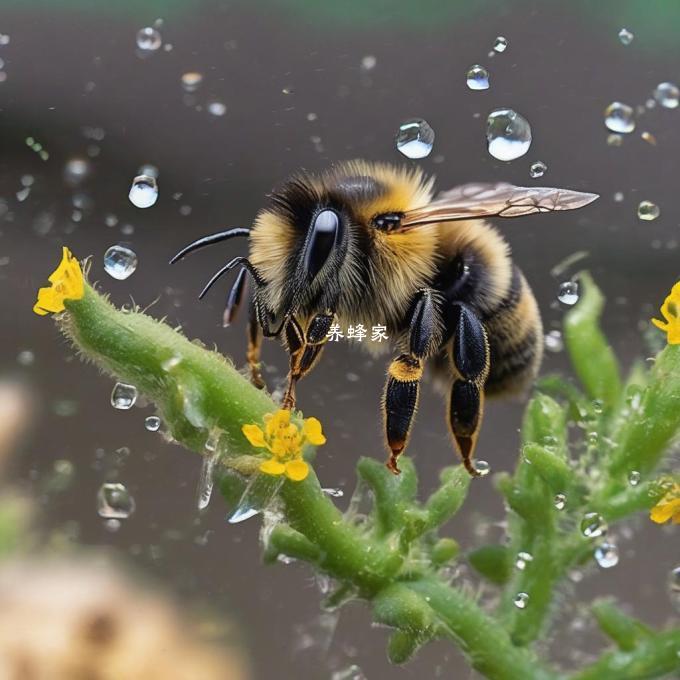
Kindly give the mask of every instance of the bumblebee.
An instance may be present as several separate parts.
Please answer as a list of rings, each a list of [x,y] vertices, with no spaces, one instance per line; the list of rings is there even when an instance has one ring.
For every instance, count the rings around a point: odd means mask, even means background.
[[[520,391],[533,381],[542,359],[543,337],[539,308],[524,275],[511,259],[509,246],[498,231],[483,220],[488,217],[512,217],[579,208],[593,202],[598,195],[561,189],[478,183],[462,185],[433,197],[433,181],[419,170],[357,160],[338,164],[319,176],[302,171],[271,193],[269,205],[258,213],[251,228],[233,228],[198,239],[177,253],[171,263],[200,248],[240,236],[249,238],[249,256],[232,258],[207,283],[200,298],[229,270],[240,268],[227,298],[223,322],[228,326],[242,302],[248,276],[253,283],[247,330],[247,359],[252,381],[259,388],[265,387],[260,371],[260,353],[263,337],[280,337],[290,356],[290,365],[282,408],[295,408],[297,382],[316,366],[333,325],[384,325],[395,354],[388,368],[382,403],[385,436],[389,452],[387,467],[398,475],[398,457],[405,450],[417,406],[424,365],[429,364],[448,395],[446,417],[453,441],[469,474],[478,476],[473,457],[486,397]],[[386,343],[367,338],[361,343],[377,354],[386,349]]]

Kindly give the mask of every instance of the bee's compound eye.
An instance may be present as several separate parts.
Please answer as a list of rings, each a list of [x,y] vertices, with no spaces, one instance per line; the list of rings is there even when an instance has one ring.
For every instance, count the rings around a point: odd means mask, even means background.
[[[334,210],[326,209],[316,215],[311,226],[305,252],[304,261],[305,269],[310,278],[314,278],[326,261],[336,243],[340,227],[340,220],[338,215]]]
[[[403,216],[401,213],[384,213],[376,216],[373,220],[374,226],[378,229],[386,231],[389,231],[400,226],[401,220]]]

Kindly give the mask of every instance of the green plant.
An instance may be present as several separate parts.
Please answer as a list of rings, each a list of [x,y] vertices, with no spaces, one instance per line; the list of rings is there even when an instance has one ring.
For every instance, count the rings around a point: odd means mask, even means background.
[[[66,310],[56,320],[81,354],[118,379],[131,384],[156,403],[170,436],[191,450],[217,461],[215,471],[223,497],[237,512],[276,509],[276,520],[268,535],[263,556],[268,563],[284,555],[308,562],[315,571],[331,577],[336,586],[323,605],[336,608],[349,598],[363,598],[372,608],[375,620],[393,628],[387,651],[392,663],[404,663],[427,641],[444,637],[461,648],[473,667],[488,678],[514,680],[522,678],[625,679],[655,678],[680,671],[680,628],[655,631],[624,614],[606,599],[592,604],[592,615],[614,645],[594,664],[570,673],[558,671],[540,653],[537,644],[549,632],[557,588],[570,570],[590,562],[605,536],[607,526],[652,507],[667,494],[673,482],[656,474],[680,430],[680,345],[665,346],[651,366],[635,365],[625,383],[614,355],[598,325],[604,299],[590,278],[583,274],[581,300],[565,317],[564,339],[584,391],[557,377],[544,378],[527,407],[522,428],[522,447],[514,473],[496,475],[496,485],[508,506],[507,539],[503,544],[483,546],[463,555],[457,542],[439,530],[463,505],[471,479],[459,465],[442,470],[440,486],[424,500],[418,500],[416,471],[410,459],[403,459],[401,476],[394,476],[374,459],[361,459],[357,466],[360,488],[369,488],[373,501],[369,514],[360,514],[354,502],[344,515],[321,488],[313,470],[300,482],[259,472],[263,459],[243,435],[242,425],[259,422],[278,407],[265,392],[256,389],[223,357],[188,340],[178,331],[138,311],[119,311],[88,285],[74,284],[74,262],[65,260],[70,279],[40,293],[49,311]],[[500,591],[499,604],[494,610],[482,605],[465,589],[449,580],[451,565],[463,558]],[[579,440],[569,434],[570,425],[581,433]],[[639,473],[641,481],[631,484],[631,472]],[[315,452],[308,446],[306,458],[311,461]]]

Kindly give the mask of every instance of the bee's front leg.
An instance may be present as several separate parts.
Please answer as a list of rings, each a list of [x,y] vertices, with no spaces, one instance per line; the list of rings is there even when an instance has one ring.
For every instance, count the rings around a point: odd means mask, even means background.
[[[310,372],[320,357],[322,349],[328,338],[328,332],[335,316],[333,312],[327,312],[313,316],[305,332],[294,316],[287,322],[285,330],[285,340],[290,356],[290,368],[288,376],[288,384],[282,402],[282,408],[290,410],[295,409],[296,399],[295,390],[298,380]]]
[[[383,402],[386,437],[391,456],[385,465],[395,474],[400,473],[397,463],[398,458],[403,452],[407,444],[413,419],[417,408],[420,382],[423,372],[423,361],[436,350],[439,343],[441,322],[439,310],[435,304],[433,291],[425,289],[418,293],[410,318],[409,353],[401,354],[392,361],[389,367]]]
[[[465,467],[472,476],[480,475],[472,461],[483,413],[484,399],[484,385],[489,372],[490,362],[490,353],[488,340],[485,328],[475,314],[465,305],[459,304],[460,311],[449,351],[454,377],[449,401],[448,412],[449,425]]]

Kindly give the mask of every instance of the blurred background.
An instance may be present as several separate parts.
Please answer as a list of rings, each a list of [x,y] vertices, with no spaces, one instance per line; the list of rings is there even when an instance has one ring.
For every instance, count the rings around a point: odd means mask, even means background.
[[[195,296],[214,270],[246,247],[244,240],[212,248],[171,267],[167,259],[191,239],[227,226],[248,226],[271,188],[300,166],[315,171],[348,157],[416,164],[436,175],[439,190],[475,180],[559,186],[600,193],[600,201],[577,213],[523,218],[499,223],[537,296],[547,331],[558,330],[565,307],[557,299],[559,284],[584,267],[592,271],[609,300],[603,324],[624,364],[648,353],[644,329],[679,275],[680,208],[677,202],[680,110],[661,105],[652,95],[659,82],[680,82],[680,7],[675,1],[439,0],[320,0],[190,1],[1,0],[0,5],[0,280],[2,320],[0,376],[21,398],[24,427],[5,466],[6,483],[37,503],[34,541],[41,546],[102,549],[139,578],[149,579],[198,616],[194,630],[209,628],[220,649],[236,649],[247,659],[236,677],[371,678],[471,677],[462,658],[445,643],[431,644],[406,668],[389,668],[385,654],[386,631],[373,627],[366,607],[352,604],[338,615],[320,614],[321,584],[303,564],[261,566],[257,518],[233,526],[225,522],[228,507],[217,497],[200,513],[195,502],[201,461],[144,427],[151,405],[116,411],[109,402],[113,382],[78,360],[50,322],[31,313],[37,289],[57,264],[64,243],[80,258],[92,255],[90,276],[118,304],[138,303],[242,363],[245,349],[244,318],[225,331],[220,322],[227,286],[225,282],[199,304]],[[322,420],[329,440],[314,464],[323,485],[345,492],[336,502],[344,508],[355,482],[354,464],[358,455],[384,456],[378,411],[385,367],[342,342],[329,346],[320,365],[299,387],[299,407]],[[575,574],[563,597],[572,601],[556,627],[553,658],[567,666],[585,660],[604,643],[577,608],[596,594],[615,594],[639,617],[657,626],[673,617],[666,576],[678,559],[677,537],[644,519],[617,533],[623,558],[615,569]],[[453,460],[440,399],[425,388],[411,444],[424,492],[433,486],[439,469]],[[477,454],[496,471],[511,469],[516,459],[522,403],[490,403]],[[488,477],[473,484],[471,496],[450,529],[464,547],[501,536],[503,509]],[[530,122],[534,138],[529,153],[511,162],[496,161],[486,150],[486,118],[493,109],[509,107]],[[418,162],[405,159],[394,146],[399,124],[416,116],[427,120],[436,133],[432,154]],[[106,522],[97,512],[97,492],[106,481],[123,483],[135,500],[135,512],[127,519]],[[127,198],[133,178],[149,163],[157,170],[157,204],[141,210]],[[117,243],[135,251],[137,270],[122,282],[104,272],[104,251]],[[614,101],[633,107],[635,131],[617,136],[604,126],[604,109]],[[285,353],[271,342],[263,350],[269,388],[280,386],[286,371]],[[557,334],[552,334],[543,372],[570,370]],[[490,89],[471,92],[465,74],[476,63],[490,72]],[[661,208],[657,220],[640,220],[637,205],[646,199]],[[543,178],[531,179],[529,166],[539,160],[548,166]],[[575,253],[579,261],[557,274],[550,271]],[[14,397],[1,398],[0,418],[6,418]],[[498,36],[508,39],[503,53],[492,50]]]

